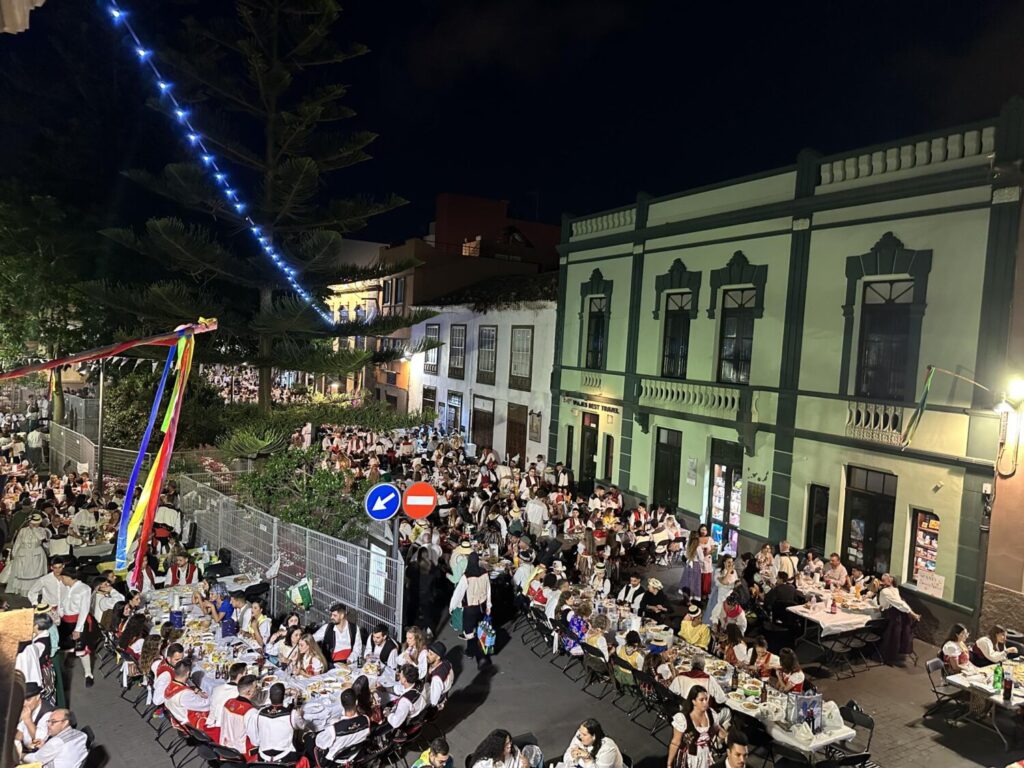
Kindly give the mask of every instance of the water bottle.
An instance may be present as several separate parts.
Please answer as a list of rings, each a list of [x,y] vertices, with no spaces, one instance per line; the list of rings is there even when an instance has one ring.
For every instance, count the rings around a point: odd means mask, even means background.
[[[1001,691],[1003,687],[1004,675],[1004,669],[1002,663],[1000,662],[995,665],[993,672],[993,687],[995,691]]]

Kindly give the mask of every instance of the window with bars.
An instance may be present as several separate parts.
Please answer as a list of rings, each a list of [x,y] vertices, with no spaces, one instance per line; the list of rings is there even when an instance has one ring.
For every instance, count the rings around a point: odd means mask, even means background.
[[[431,410],[436,412],[437,408],[437,390],[433,387],[423,387],[421,411]]]
[[[723,291],[719,351],[718,382],[730,384],[749,384],[755,316],[756,288],[732,289]]]
[[[450,331],[449,353],[448,374],[450,378],[463,379],[465,375],[466,328],[466,325],[452,325]]]
[[[394,279],[393,302],[395,306],[404,305],[405,295],[405,286],[406,278],[404,277],[398,277]]]
[[[608,323],[608,297],[600,296],[589,297],[588,306],[587,339],[585,368],[600,370],[604,368],[606,355]]]
[[[910,309],[913,302],[914,280],[867,281],[863,286],[856,394],[861,397],[902,402],[908,397],[906,385],[906,360],[909,353]]]
[[[671,378],[686,378],[688,344],[689,340],[692,294],[688,292],[667,294],[664,318],[662,372],[661,376]]]
[[[534,328],[530,326],[513,326],[511,333],[510,358],[510,370],[509,387],[515,389],[529,391],[532,387],[532,352]]]
[[[497,326],[480,326],[478,330],[477,382],[477,383],[494,385],[495,381],[497,347]]]
[[[430,374],[438,374],[439,347],[435,347],[425,352],[424,372]],[[427,324],[425,337],[428,342],[437,343],[440,338],[440,324]]]

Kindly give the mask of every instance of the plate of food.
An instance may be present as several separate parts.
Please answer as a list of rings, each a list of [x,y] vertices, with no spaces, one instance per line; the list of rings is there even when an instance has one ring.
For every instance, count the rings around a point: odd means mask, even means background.
[[[362,670],[366,675],[371,676],[379,676],[381,672],[381,667],[379,663],[375,662],[368,662],[363,665]]]
[[[728,694],[728,698],[734,701],[742,702],[745,698],[743,694],[737,691],[733,691]]]
[[[759,704],[754,702],[746,701],[741,705],[744,710],[752,712],[757,712],[759,709]]]

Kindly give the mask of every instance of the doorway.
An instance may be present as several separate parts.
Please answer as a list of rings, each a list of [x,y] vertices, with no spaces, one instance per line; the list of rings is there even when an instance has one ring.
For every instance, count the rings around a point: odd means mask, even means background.
[[[830,491],[828,487],[814,484],[810,484],[808,491],[806,530],[806,545],[820,556],[824,557],[825,553],[827,529],[828,510]]]
[[[445,426],[447,434],[452,435],[462,429],[462,419],[463,397],[461,393],[450,390],[447,394],[447,404]]]
[[[743,448],[737,443],[712,439],[711,452],[711,483],[709,504],[710,512],[710,532],[712,539],[719,545],[719,553],[736,556],[738,548],[738,540],[741,516],[743,477]]]
[[[527,459],[526,452],[528,410],[526,406],[509,403],[508,408],[508,415],[506,429],[506,453],[510,458],[519,456],[515,463],[522,469]]]
[[[566,425],[566,443],[564,448],[565,464],[566,468],[571,469],[573,468],[573,464],[572,459],[574,455],[574,425]]]
[[[850,466],[847,471],[847,484],[845,496],[844,529],[841,557],[847,567],[858,566],[867,574],[879,575],[890,571],[897,477],[892,474]]]
[[[471,442],[477,446],[479,456],[479,450],[483,448],[493,448],[494,400],[490,398],[474,397],[471,430]]]
[[[650,501],[652,508],[660,504],[665,504],[667,508],[674,510],[678,505],[681,459],[682,433],[676,430],[658,428],[655,452],[653,494]]]
[[[596,477],[598,442],[598,435],[599,415],[592,413],[583,413],[580,447],[580,469],[579,480],[581,492],[588,496],[592,491]]]

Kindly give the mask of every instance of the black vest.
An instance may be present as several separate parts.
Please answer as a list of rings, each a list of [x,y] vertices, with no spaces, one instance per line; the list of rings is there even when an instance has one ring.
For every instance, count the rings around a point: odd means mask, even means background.
[[[428,678],[432,681],[434,679],[441,679],[444,683],[452,672],[453,668],[449,662],[442,660],[436,667],[428,672]],[[443,691],[437,705],[438,709],[442,707],[446,701],[448,691]]]
[[[329,665],[333,665],[332,659],[334,651],[335,639],[335,624],[328,622],[324,635],[324,639],[321,643],[321,648]],[[354,652],[356,641],[356,634],[359,630],[354,623],[350,621],[346,621],[349,635],[349,643],[350,647]]]
[[[293,707],[287,706],[269,705],[260,710],[259,717],[265,717],[269,719],[275,719],[290,716]]]
[[[349,736],[359,732],[370,728],[370,723],[369,718],[362,714],[358,714],[351,717],[344,717],[333,725],[334,731],[336,737],[340,737]]]
[[[381,662],[386,666],[394,654],[398,653],[398,646],[390,637],[386,637],[379,649],[373,643],[372,637],[369,637],[364,648],[364,653],[368,652],[378,655]]]

